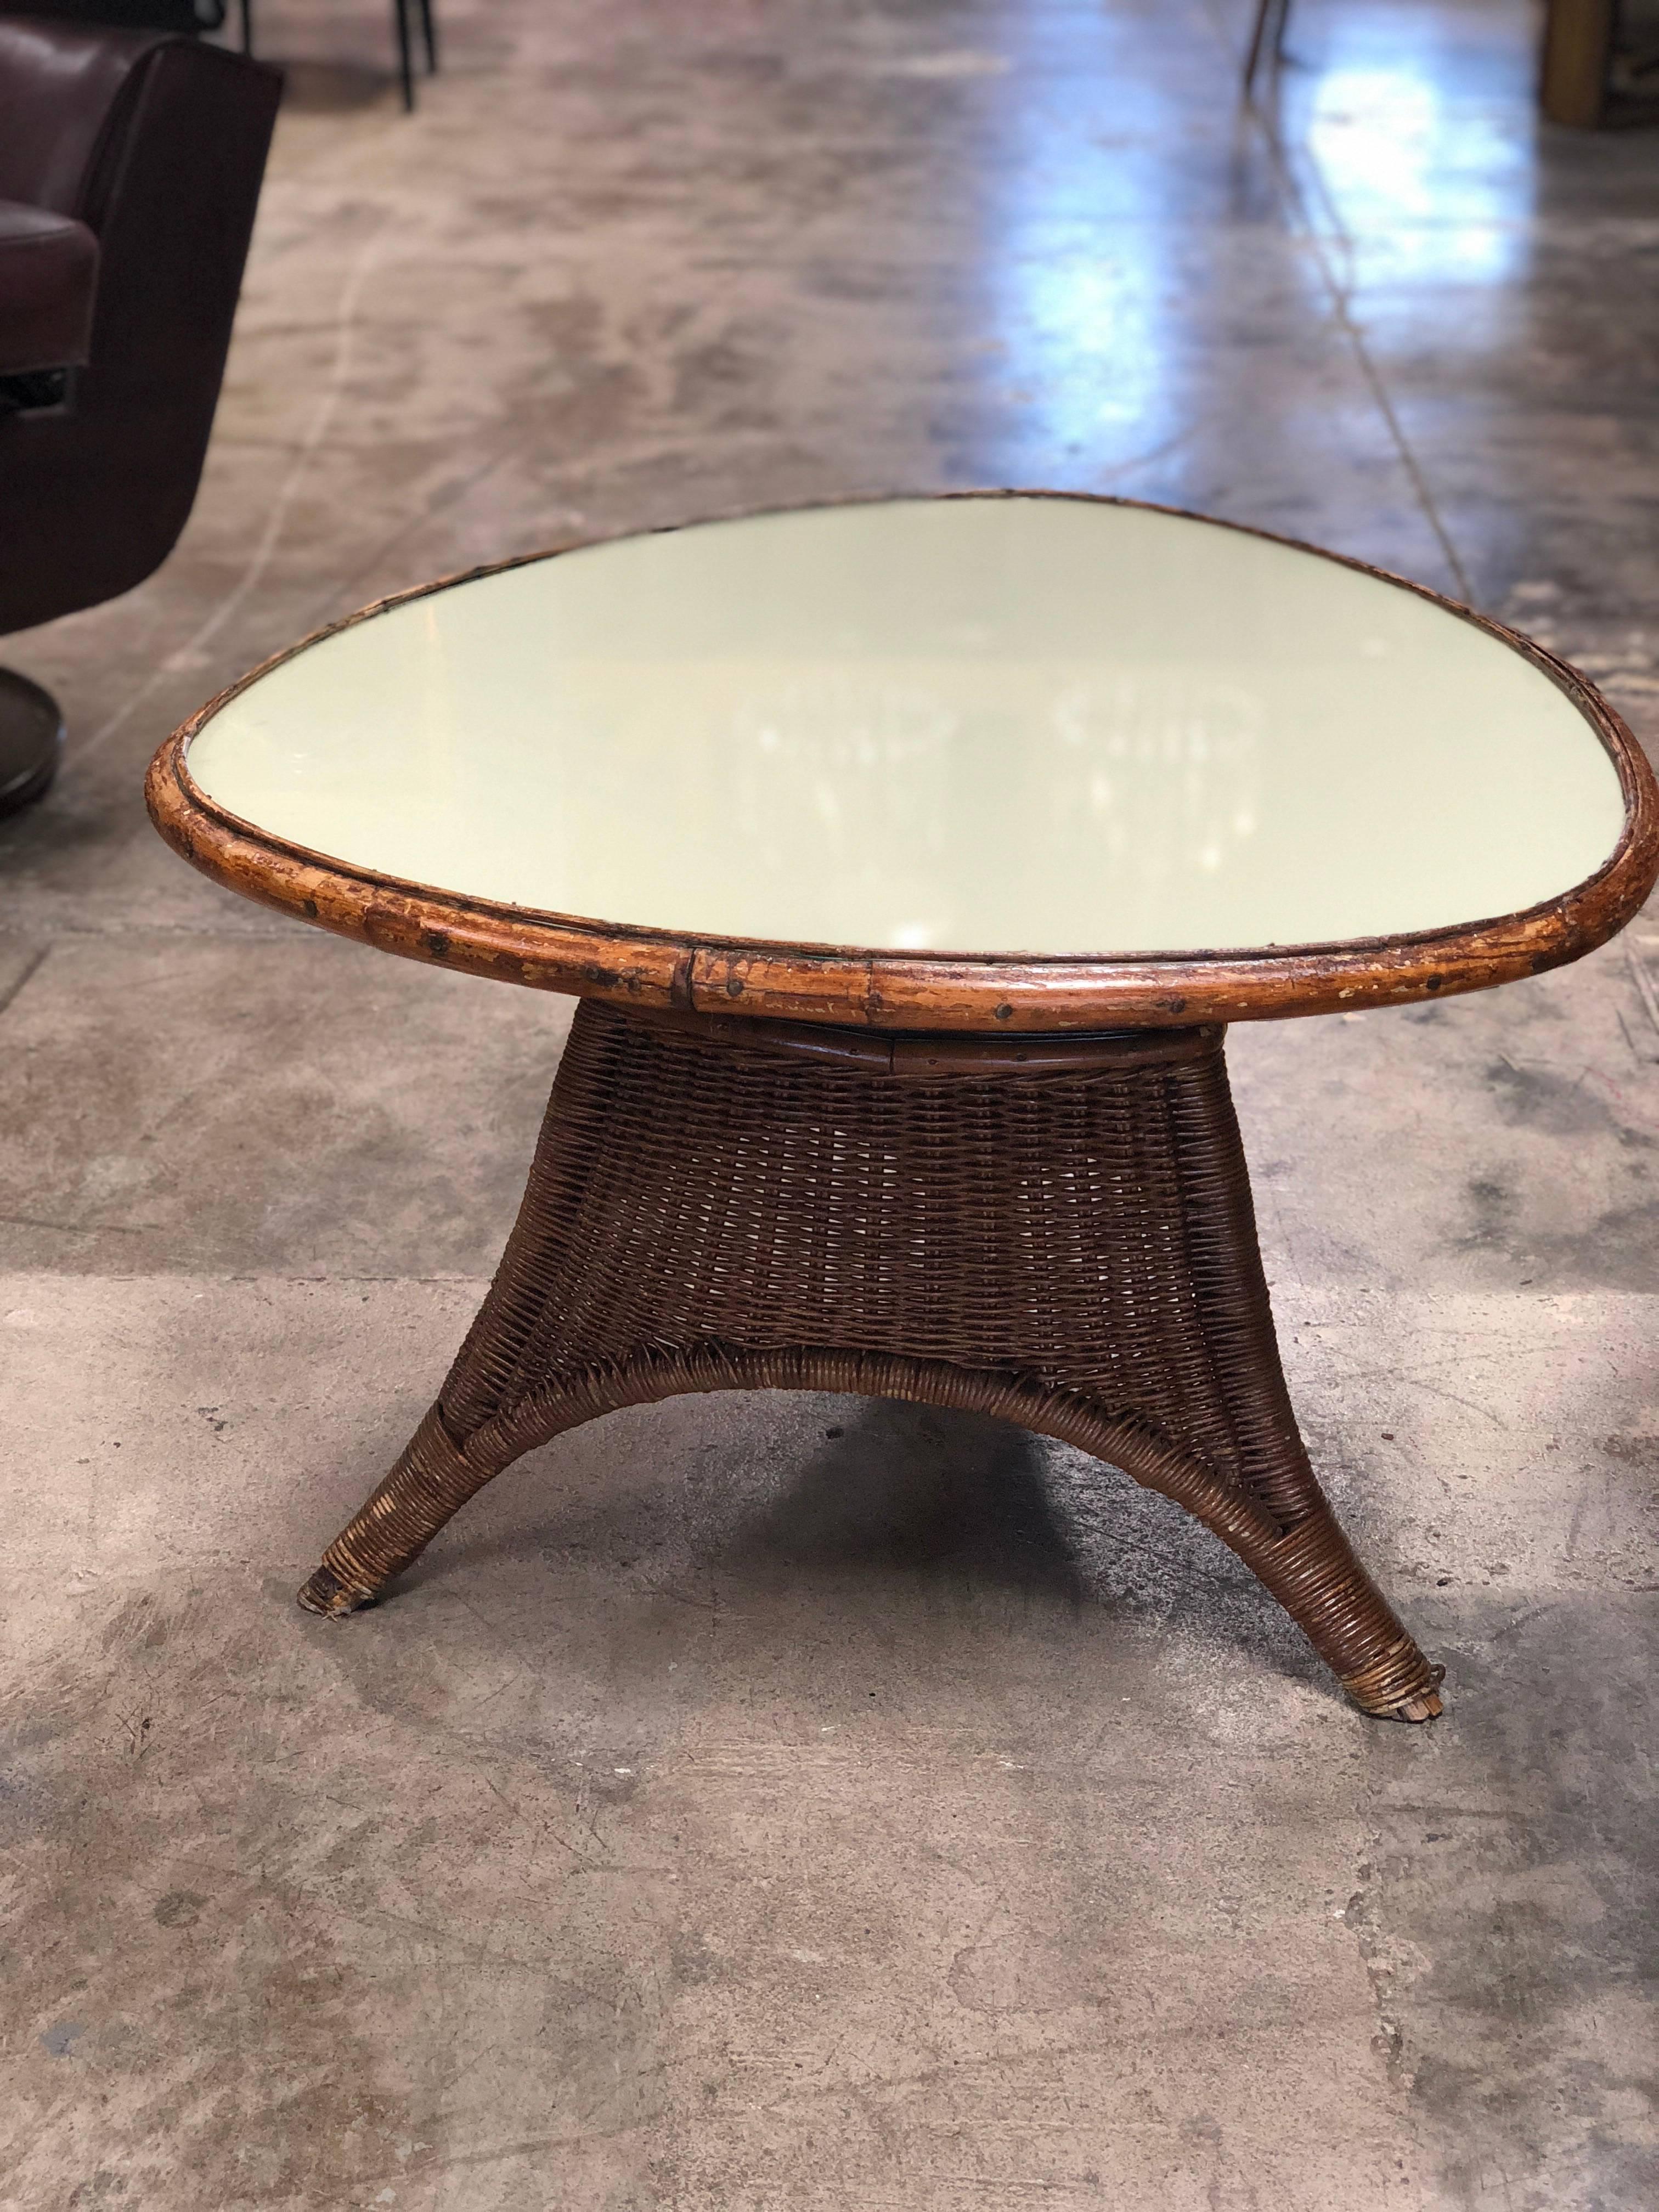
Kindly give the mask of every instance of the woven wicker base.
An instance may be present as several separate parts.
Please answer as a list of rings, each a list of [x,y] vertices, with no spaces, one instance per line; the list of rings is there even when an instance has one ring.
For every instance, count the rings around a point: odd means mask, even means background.
[[[1184,1505],[1246,1561],[1365,1711],[1418,1721],[1439,1713],[1438,1678],[1356,1559],[1314,1478],[1283,1381],[1218,1028],[1055,1041],[891,1037],[753,1022],[640,1015],[585,1000],[560,1067],[519,1218],[493,1285],[440,1396],[388,1478],[327,1552],[300,1602],[333,1615],[370,1603],[471,1495],[522,1454],[609,1410],[690,1391],[776,1388],[859,1392],[974,1409],[1073,1443]]]

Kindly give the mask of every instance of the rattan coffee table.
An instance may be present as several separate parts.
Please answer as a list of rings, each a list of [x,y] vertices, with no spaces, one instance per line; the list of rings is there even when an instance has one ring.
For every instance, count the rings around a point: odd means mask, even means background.
[[[592,544],[467,575],[373,606],[267,663],[174,733],[151,766],[151,814],[179,852],[234,890],[388,951],[580,1000],[501,1269],[434,1407],[301,1594],[313,1611],[339,1615],[371,1602],[476,1491],[521,1455],[605,1411],[688,1391],[788,1388],[861,1392],[980,1410],[1072,1443],[1181,1503],[1247,1562],[1366,1711],[1422,1721],[1439,1711],[1438,1677],[1352,1552],[1312,1473],[1282,1376],[1222,1049],[1229,1021],[1384,1006],[1499,984],[1574,959],[1624,925],[1659,873],[1659,797],[1640,750],[1589,685],[1534,644],[1396,579],[1256,532],[1128,503],[1044,495],[980,494],[840,504]]]

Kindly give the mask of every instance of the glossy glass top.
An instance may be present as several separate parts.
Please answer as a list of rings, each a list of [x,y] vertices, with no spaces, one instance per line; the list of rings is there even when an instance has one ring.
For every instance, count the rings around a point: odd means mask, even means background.
[[[702,937],[977,953],[1127,954],[1308,945],[1450,927],[1523,908],[1573,888],[1609,859],[1625,820],[1618,774],[1589,723],[1549,678],[1504,643],[1411,592],[1298,550],[1194,519],[1064,498],[985,496],[845,506],[709,524],[574,550],[414,599],[306,647],[233,697],[194,737],[186,766],[205,796],[269,834],[354,866],[493,902]]]

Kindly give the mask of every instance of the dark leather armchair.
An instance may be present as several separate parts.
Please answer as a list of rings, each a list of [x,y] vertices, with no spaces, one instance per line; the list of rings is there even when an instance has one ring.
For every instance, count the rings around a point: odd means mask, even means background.
[[[116,597],[146,578],[170,552],[191,508],[210,430],[282,82],[277,71],[188,38],[0,15],[0,635]],[[37,687],[0,671],[0,813],[39,795],[54,772],[60,733],[55,710]]]

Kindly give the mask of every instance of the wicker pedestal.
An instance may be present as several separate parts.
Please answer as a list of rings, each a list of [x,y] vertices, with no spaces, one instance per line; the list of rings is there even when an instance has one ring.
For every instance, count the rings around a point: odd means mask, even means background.
[[[1256,1243],[1249,1185],[1217,1026],[1057,1040],[882,1036],[761,1022],[635,1013],[584,1000],[557,1075],[520,1212],[495,1281],[436,1403],[386,1481],[331,1547],[300,1597],[310,1610],[338,1615],[370,1602],[477,1489],[526,1451],[608,1410],[684,1392],[770,1387],[851,1391],[975,1409],[1073,1443],[1187,1507],[1249,1564],[1365,1711],[1419,1721],[1439,1713],[1438,1678],[1354,1556],[1314,1478],[1285,1391]]]

